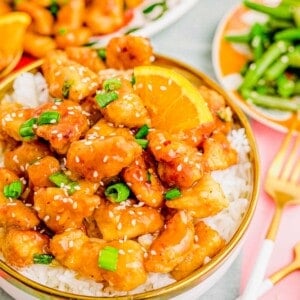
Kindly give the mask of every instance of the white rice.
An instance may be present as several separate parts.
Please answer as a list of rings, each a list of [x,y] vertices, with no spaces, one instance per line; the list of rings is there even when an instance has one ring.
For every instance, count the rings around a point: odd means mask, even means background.
[[[244,214],[248,206],[249,195],[252,189],[251,174],[252,170],[249,158],[250,147],[243,127],[230,132],[228,138],[233,148],[237,150],[239,157],[239,163],[225,170],[212,172],[212,176],[221,185],[225,195],[229,201],[229,207],[225,209],[217,215],[203,219],[206,224],[217,230],[222,237],[228,242],[233,236],[240,224]],[[89,279],[80,277],[77,273],[60,266],[49,266],[37,264],[17,270],[23,275],[46,286],[75,294],[79,294],[93,296],[113,296],[139,293],[155,289],[171,284],[176,281],[168,274],[148,274],[148,279],[146,283],[129,292],[116,292],[112,289],[106,287],[102,284]],[[25,73],[16,79],[14,83],[14,90],[13,94],[8,96],[15,100],[25,99],[24,104],[27,106],[36,106],[48,100],[48,93],[47,84],[40,73],[33,75],[29,73]],[[152,236],[145,235],[139,239],[140,243],[146,245]],[[206,261],[208,263],[209,257]]]

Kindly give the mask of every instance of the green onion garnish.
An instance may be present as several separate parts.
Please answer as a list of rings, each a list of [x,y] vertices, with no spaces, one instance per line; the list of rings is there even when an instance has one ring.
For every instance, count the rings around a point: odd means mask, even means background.
[[[104,93],[100,93],[96,95],[96,100],[99,106],[102,108],[106,107],[109,103],[118,99],[118,94],[114,91],[110,91],[112,92]]]
[[[105,80],[103,83],[103,87],[106,92],[109,92],[114,91],[120,88],[122,84],[120,79],[118,78],[112,78]]]
[[[135,74],[133,74],[130,81],[133,87],[134,84],[135,86],[136,81],[136,77],[133,75]]]
[[[148,145],[149,141],[146,139],[135,139],[136,142],[144,149],[146,149]]]
[[[58,29],[58,34],[61,35],[66,35],[68,31],[68,29],[63,27]]]
[[[22,184],[20,180],[16,180],[18,181],[11,182],[10,184],[4,186],[3,191],[5,197],[8,198],[13,198],[15,199],[20,197],[22,192]]]
[[[117,183],[107,187],[105,191],[105,195],[111,202],[115,202],[118,203],[127,200],[130,194],[130,190],[128,186],[126,184],[122,183]]]
[[[19,127],[19,132],[20,136],[26,139],[30,139],[34,137],[35,135],[34,130],[34,126],[37,122],[37,118],[32,118],[28,120],[21,124],[20,129]]]
[[[136,26],[138,27],[133,27],[128,29],[128,30],[123,34],[128,35],[131,33],[136,32],[136,31],[141,29],[143,27],[140,26]]]
[[[136,140],[137,139],[141,139],[145,137],[145,135],[146,137],[149,131],[149,126],[146,124],[143,125],[143,126],[139,128],[139,129],[135,135]]]
[[[50,254],[34,254],[33,257],[33,262],[36,264],[50,264],[54,258],[54,256]]]
[[[59,122],[60,116],[59,112],[55,111],[46,111],[48,112],[43,112],[39,117],[37,121],[37,124],[40,125],[51,124],[55,124]]]
[[[65,99],[69,97],[70,89],[73,83],[68,80],[64,81],[64,83],[62,89],[62,94]]]
[[[57,186],[57,187],[66,188],[68,192],[70,195],[74,193],[79,185],[77,182],[71,180],[68,176],[61,172],[57,172],[55,173],[54,173],[49,176],[49,180]]]
[[[106,60],[106,49],[105,48],[101,48],[97,50],[98,57],[104,61]]]
[[[110,271],[114,271],[113,272],[117,270],[118,260],[119,250],[116,248],[110,246],[106,246],[99,252],[98,261],[98,266],[103,269]]]
[[[181,196],[181,193],[179,189],[178,188],[175,188],[171,189],[164,194],[164,198],[167,200],[172,200]]]
[[[50,5],[49,8],[50,11],[53,16],[56,17],[59,10],[59,6],[56,0],[52,0]]]
[[[152,4],[147,7],[143,10],[143,14],[146,16],[147,16],[152,20],[156,20],[160,18],[168,9],[168,7],[166,1],[167,0],[163,0],[163,1]],[[158,8],[161,10],[158,12],[158,10],[156,11],[157,7]],[[155,14],[157,15],[152,14],[157,12],[159,13]]]

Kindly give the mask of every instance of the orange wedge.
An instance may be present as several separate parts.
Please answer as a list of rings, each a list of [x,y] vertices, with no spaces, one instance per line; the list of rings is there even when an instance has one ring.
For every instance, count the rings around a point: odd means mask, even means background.
[[[25,32],[31,21],[31,19],[29,15],[25,13],[21,12],[13,12],[0,16],[0,37],[2,42],[0,44],[0,71],[2,70],[12,63],[17,63],[14,57],[20,56],[20,51],[22,54],[23,48],[23,44],[24,36]]]
[[[173,70],[157,66],[139,66],[134,69],[135,85],[134,87],[137,93],[141,98],[150,115],[152,123],[152,127],[173,133],[183,130],[187,130],[199,127],[202,124],[213,120],[212,115],[205,101],[198,90],[187,78]]]

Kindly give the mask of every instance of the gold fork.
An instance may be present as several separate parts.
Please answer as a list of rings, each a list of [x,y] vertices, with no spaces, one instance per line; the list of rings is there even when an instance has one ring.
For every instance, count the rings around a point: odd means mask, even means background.
[[[300,135],[298,132],[295,138],[294,136],[295,130],[300,123],[300,113],[298,112],[292,125],[284,140],[269,169],[266,178],[264,187],[269,196],[274,200],[275,206],[275,211],[255,264],[246,287],[243,294],[238,298],[244,300],[256,300],[257,298],[259,289],[264,277],[274,246],[275,241],[284,207],[287,205],[296,204],[300,204],[300,184],[299,180],[300,172]]]

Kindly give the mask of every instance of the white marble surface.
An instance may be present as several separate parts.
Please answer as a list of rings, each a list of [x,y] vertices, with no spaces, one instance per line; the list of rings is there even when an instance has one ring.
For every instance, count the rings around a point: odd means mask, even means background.
[[[155,36],[151,38],[152,44],[156,52],[176,58],[195,67],[215,79],[212,63],[212,41],[217,24],[227,11],[241,1],[235,0],[198,0],[198,3],[181,19],[172,26],[165,29]],[[240,280],[240,267],[241,257],[239,256],[232,265],[230,269],[220,281],[203,296],[198,300],[234,300],[238,295]],[[12,300],[12,298],[0,289],[0,300]],[[28,300],[26,299],[16,299],[19,300]]]

